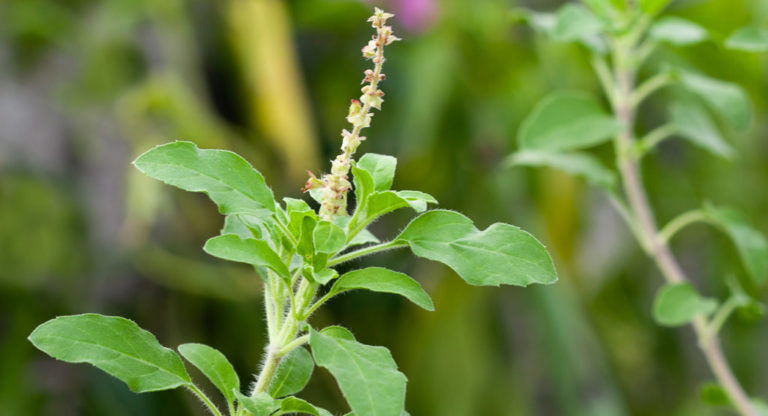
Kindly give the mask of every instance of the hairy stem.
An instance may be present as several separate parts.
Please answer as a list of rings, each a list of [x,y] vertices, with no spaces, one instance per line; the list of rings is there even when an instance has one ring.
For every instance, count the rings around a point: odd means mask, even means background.
[[[633,131],[635,120],[635,109],[633,98],[635,91],[635,70],[637,62],[634,54],[637,36],[627,39],[617,38],[613,44],[614,76],[616,83],[616,91],[605,91],[616,98],[613,107],[615,115],[625,126],[623,132],[616,137],[615,143],[618,166],[631,211],[637,222],[636,226],[647,244],[645,249],[658,266],[666,280],[671,283],[680,283],[688,280],[664,239],[660,237],[641,178],[637,161],[629,152],[635,141]],[[717,335],[710,333],[705,317],[697,316],[692,323],[702,351],[716,378],[727,393],[741,416],[758,416],[748,397],[725,360]]]
[[[203,402],[213,415],[218,416],[222,416],[219,410],[207,396],[196,386],[193,384],[189,386],[188,385],[188,389]]]
[[[407,243],[397,243],[391,241],[370,246],[357,250],[335,257],[328,261],[327,267],[331,267],[360,257],[384,251],[407,246]]]

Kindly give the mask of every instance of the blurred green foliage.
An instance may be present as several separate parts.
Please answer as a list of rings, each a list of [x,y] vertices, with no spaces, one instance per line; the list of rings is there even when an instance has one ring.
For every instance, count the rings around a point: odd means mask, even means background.
[[[169,346],[192,341],[215,345],[241,369],[258,369],[264,338],[258,279],[247,270],[205,256],[200,245],[222,225],[214,207],[202,196],[185,194],[143,178],[128,163],[149,146],[174,139],[194,140],[202,147],[229,148],[247,156],[281,195],[299,197],[305,169],[316,169],[337,152],[349,98],[355,97],[365,64],[358,54],[369,34],[363,23],[371,6],[353,0],[235,0],[224,2],[201,0],[6,0],[0,3],[0,362],[0,415],[202,414],[201,406],[181,393],[169,392],[137,396],[93,368],[54,363],[24,339],[36,325],[56,315],[87,312],[118,314],[135,320]],[[390,50],[384,112],[378,114],[361,151],[395,154],[400,161],[396,187],[428,191],[446,207],[466,212],[481,228],[500,220],[522,225],[552,248],[562,279],[557,285],[529,290],[467,288],[444,267],[391,252],[380,260],[419,279],[435,299],[436,312],[427,313],[397,298],[359,292],[339,298],[315,318],[318,325],[337,321],[352,329],[363,343],[387,345],[409,380],[408,407],[413,415],[716,415],[722,412],[698,402],[696,391],[711,379],[688,330],[658,328],[651,319],[652,298],[661,280],[607,203],[583,183],[555,172],[502,168],[502,157],[512,151],[520,121],[540,98],[556,88],[598,89],[585,55],[578,47],[550,44],[511,19],[513,6],[553,11],[562,1],[391,0],[380,5],[398,14],[395,23],[405,39]],[[727,135],[738,157],[730,163],[676,141],[666,143],[644,164],[645,180],[661,223],[705,198],[739,207],[761,231],[768,231],[768,56],[724,51],[706,43],[679,51],[661,51],[657,63],[692,63],[713,76],[737,82],[749,90],[757,116],[748,132]],[[735,372],[752,394],[768,396],[768,327],[763,320],[736,318],[726,327],[722,340]],[[724,236],[698,225],[676,238],[673,248],[707,293],[727,293],[722,279],[736,254]],[[761,0],[677,0],[666,13],[694,20],[721,37],[748,23],[768,28],[768,3]],[[305,393],[307,399],[324,407],[341,407],[340,393],[327,372],[318,371]],[[394,214],[374,225],[380,234],[393,235],[404,226],[403,217]],[[663,115],[651,100],[640,113],[640,122],[654,125]],[[283,28],[271,30],[255,22],[270,22]],[[227,279],[231,292],[215,283]]]

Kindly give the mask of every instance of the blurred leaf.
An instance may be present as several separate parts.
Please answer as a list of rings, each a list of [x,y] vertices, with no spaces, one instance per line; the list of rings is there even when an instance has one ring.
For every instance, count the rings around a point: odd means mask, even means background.
[[[717,382],[710,382],[702,385],[700,388],[700,396],[702,401],[706,404],[712,406],[729,406],[731,402],[728,395],[722,387]]]
[[[407,243],[416,255],[446,264],[459,274],[468,284],[495,286],[502,284],[525,286],[532,283],[554,284],[557,278],[552,260],[543,245],[527,232],[509,224],[495,223],[483,231],[478,230],[468,218],[457,212],[441,210],[431,210],[412,220],[395,240],[395,242]]]
[[[380,416],[400,416],[404,408],[406,377],[399,371],[389,351],[385,347],[367,345],[357,342],[350,332],[338,327],[330,327],[318,332],[310,328],[310,343],[315,361],[319,366],[327,368],[337,381],[353,412],[361,415]]]
[[[375,191],[382,191],[390,189],[394,178],[397,161],[397,159],[391,156],[371,153],[365,153],[357,162],[357,167],[363,169],[364,169],[370,173],[373,180]]]
[[[313,231],[313,240],[315,250],[322,253],[333,253],[337,252],[343,248],[346,242],[346,234],[339,226],[327,221],[319,221]]]
[[[736,210],[724,207],[717,207],[707,203],[704,208],[704,212],[707,216],[708,220],[721,228],[729,237],[735,246],[750,277],[758,285],[763,283],[768,277],[768,241],[764,235],[751,227],[746,219]]]
[[[188,343],[177,346],[177,348],[180,354],[203,373],[223,395],[228,402],[231,403],[236,399],[234,391],[240,391],[240,381],[232,365],[222,353],[214,348],[203,344],[195,343]]]
[[[659,12],[665,8],[673,0],[640,0],[639,2],[641,10],[648,14],[655,14]]]
[[[537,104],[521,125],[518,134],[518,145],[524,149],[551,150],[568,150],[589,147],[608,141],[611,137],[622,131],[623,127],[621,123],[606,113],[592,96],[582,92],[557,92],[547,96]]]
[[[242,239],[236,235],[229,234],[213,237],[207,240],[203,248],[205,252],[211,255],[222,259],[270,268],[283,278],[290,278],[288,269],[277,254],[271,248],[268,243],[262,240],[248,239]]]
[[[705,40],[709,37],[707,30],[695,23],[688,20],[673,16],[667,16],[660,19],[651,26],[648,34],[649,38],[659,42],[666,42],[674,45],[681,46],[689,45],[701,42]]]
[[[602,41],[598,36],[604,29],[604,23],[599,19],[588,9],[578,4],[568,3],[557,11],[555,24],[551,32],[554,39],[562,42],[579,41],[588,47],[598,52],[603,52],[606,48]]]
[[[610,20],[615,14],[615,9],[610,0],[582,0],[596,15],[606,20]]]
[[[768,51],[768,30],[757,27],[742,27],[733,32],[725,41],[725,46],[730,49],[752,52],[764,52]]]
[[[293,350],[282,358],[270,383],[268,389],[269,394],[274,397],[281,397],[286,396],[300,392],[306,385],[312,375],[315,363],[309,353],[304,347],[300,347]]]
[[[28,338],[36,347],[54,358],[71,363],[89,363],[126,383],[132,391],[139,393],[171,389],[192,384],[181,360],[174,351],[160,345],[154,335],[142,329],[134,322],[124,318],[91,314],[63,316],[47,321],[36,328]]]
[[[280,409],[278,415],[289,414],[309,414],[319,416],[320,414],[317,408],[313,405],[299,398],[295,397],[286,397],[280,401]]]
[[[745,130],[750,126],[752,115],[752,109],[750,100],[747,94],[739,85],[732,83],[685,71],[681,71],[680,78],[682,85],[687,89],[697,95],[734,127],[740,130]]]
[[[252,416],[270,416],[279,406],[271,396],[264,392],[259,392],[253,397],[244,395],[239,391],[234,391],[240,406],[246,409],[254,415]]]
[[[275,210],[275,203],[271,190],[266,186],[263,176],[239,155],[229,151],[208,149],[199,149],[194,143],[177,141],[152,148],[137,158],[133,163],[137,168],[149,176],[187,191],[204,192],[218,205],[222,215],[240,213],[263,217],[271,215]]]
[[[560,170],[569,174],[581,177],[593,185],[610,190],[616,186],[616,176],[613,171],[605,167],[595,158],[589,154],[581,153],[562,153],[533,150],[522,150],[509,156],[506,160],[506,164],[510,166],[548,167]]]
[[[702,297],[690,283],[670,284],[663,285],[658,292],[654,301],[653,312],[654,318],[660,325],[667,326],[678,326],[686,324],[692,321],[695,316],[700,315],[707,315],[713,312],[717,307],[717,300]]]
[[[705,110],[701,106],[694,102],[690,101],[684,102],[678,101],[671,104],[670,109],[670,117],[677,133],[695,145],[700,147],[726,159],[730,159],[734,157],[734,152],[732,148],[725,140],[718,129],[711,120]]]
[[[335,294],[354,289],[365,289],[373,291],[390,293],[402,295],[417,305],[427,310],[434,311],[434,306],[429,296],[423,289],[419,283],[407,275],[384,268],[378,267],[369,267],[348,272],[343,275],[335,282],[330,291],[331,293]]]

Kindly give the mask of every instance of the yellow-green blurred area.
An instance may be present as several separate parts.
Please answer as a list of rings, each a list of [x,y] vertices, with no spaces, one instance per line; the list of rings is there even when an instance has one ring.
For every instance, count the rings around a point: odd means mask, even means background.
[[[149,147],[179,138],[240,153],[264,174],[278,197],[300,197],[307,169],[322,173],[338,149],[349,99],[358,97],[363,71],[371,65],[359,56],[372,31],[365,21],[375,4],[396,14],[394,30],[403,40],[387,49],[384,111],[377,112],[360,151],[393,154],[400,160],[394,187],[432,193],[443,207],[467,213],[481,228],[502,220],[530,230],[550,248],[561,276],[557,285],[526,288],[481,288],[468,286],[444,266],[415,258],[403,250],[368,258],[355,265],[383,265],[415,276],[433,297],[437,311],[428,313],[392,295],[354,292],[332,301],[311,320],[317,328],[336,322],[351,329],[362,343],[388,346],[408,379],[407,408],[413,416],[528,415],[726,415],[730,412],[701,404],[698,388],[713,379],[689,328],[659,328],[651,318],[651,304],[662,279],[602,194],[556,171],[504,168],[503,157],[513,151],[519,123],[541,97],[558,88],[599,90],[585,51],[574,45],[552,44],[509,18],[514,6],[552,12],[562,0],[382,0],[376,3],[344,0],[5,0],[0,3],[0,415],[204,415],[203,407],[183,390],[135,395],[123,384],[89,366],[60,363],[35,350],[26,338],[36,325],[58,315],[91,312],[125,316],[153,332],[165,346],[198,341],[219,348],[233,363],[245,385],[254,379],[265,343],[260,281],[251,269],[205,256],[200,246],[222,226],[223,218],[205,195],[185,193],[142,176],[129,162]],[[706,74],[741,84],[753,100],[756,118],[748,132],[725,134],[740,156],[729,163],[677,140],[666,141],[643,161],[645,182],[660,223],[707,201],[739,208],[761,232],[768,233],[768,55],[726,51],[709,42],[678,50],[663,48],[652,59],[693,65]],[[724,236],[699,224],[674,239],[673,249],[702,292],[723,299],[727,294],[724,276],[743,273],[736,252]],[[752,395],[768,397],[768,326],[764,318],[736,315],[722,332],[723,345],[736,374]],[[768,3],[764,0],[677,0],[665,13],[688,18],[710,29],[716,40],[749,23],[768,29]],[[302,397],[339,412],[347,409],[331,375],[319,368]],[[662,95],[641,108],[640,127],[646,130],[663,122]],[[383,238],[394,236],[409,218],[403,213],[382,218],[372,230]],[[611,164],[611,148],[607,145],[596,152]]]

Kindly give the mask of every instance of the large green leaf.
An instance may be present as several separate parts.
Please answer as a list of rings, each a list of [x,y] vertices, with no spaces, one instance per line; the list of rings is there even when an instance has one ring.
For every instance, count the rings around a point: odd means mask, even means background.
[[[226,214],[244,213],[263,217],[271,215],[275,210],[275,203],[271,190],[266,186],[263,176],[241,157],[232,152],[222,150],[200,149],[192,142],[179,141],[154,147],[134,160],[134,165],[148,176],[188,191],[206,193],[218,206],[221,213]]]
[[[352,271],[344,274],[335,282],[331,289],[331,293],[336,294],[347,290],[358,289],[365,289],[373,291],[391,293],[402,295],[419,306],[430,311],[434,310],[434,306],[429,296],[423,289],[419,283],[407,275],[384,268],[378,267],[371,267]]]
[[[667,16],[660,19],[650,27],[648,37],[659,42],[666,42],[674,45],[681,46],[689,45],[701,42],[708,39],[709,35],[706,29],[688,20],[672,16]]]
[[[530,150],[522,150],[508,157],[506,163],[511,166],[527,166],[540,167],[544,166],[560,170],[575,176],[580,176],[592,184],[607,189],[611,189],[615,187],[616,181],[616,176],[613,171],[605,167],[595,158],[589,154],[581,153],[562,153],[546,151]]]
[[[207,345],[196,343],[186,343],[176,347],[183,357],[201,371],[222,393],[228,402],[234,402],[235,398],[234,391],[240,391],[240,381],[232,365],[221,352]]]
[[[28,338],[36,347],[54,358],[71,363],[89,363],[126,383],[131,390],[138,393],[171,389],[181,386],[191,385],[191,380],[179,356],[172,350],[162,346],[150,332],[142,329],[134,322],[125,318],[92,314],[63,316],[47,321],[36,328]]]
[[[543,150],[566,150],[584,148],[603,143],[623,130],[623,125],[604,111],[596,99],[589,95],[581,92],[556,92],[546,97],[536,105],[533,111],[522,123],[518,135],[518,142],[521,148]]]
[[[318,365],[329,370],[336,380],[350,407],[357,414],[371,416],[400,416],[404,408],[406,377],[399,371],[389,351],[385,347],[367,345],[357,342],[349,331],[339,327],[329,327],[320,332],[310,329],[310,343],[315,361]]]
[[[750,226],[748,221],[737,211],[729,208],[715,206],[707,204],[703,209],[709,221],[718,226],[725,232],[736,247],[749,275],[756,284],[762,284],[768,277],[768,241],[764,235]]]
[[[288,397],[281,400],[280,403],[280,409],[277,415],[292,414],[308,414],[318,416],[320,415],[319,410],[313,405],[302,399],[295,397]]]
[[[733,157],[734,151],[721,135],[718,129],[711,120],[705,109],[697,103],[690,101],[683,102],[679,101],[672,104],[670,108],[670,117],[675,127],[675,130],[683,137],[692,143],[719,156],[729,159]]]
[[[730,49],[740,50],[750,52],[768,52],[768,30],[757,27],[751,26],[741,28],[732,33],[725,41],[725,46]]]
[[[357,167],[364,169],[369,172],[373,180],[374,186],[374,190],[378,191],[382,191],[390,189],[394,178],[397,161],[395,157],[370,153],[366,153],[357,162]]]
[[[690,283],[681,283],[677,284],[666,284],[660,289],[655,298],[653,309],[653,314],[655,319],[660,325],[669,326],[677,326],[686,324],[690,322],[698,315],[706,315],[712,313],[717,307],[717,301],[713,299],[703,298]]]
[[[687,89],[697,95],[707,103],[713,110],[717,112],[734,127],[738,129],[744,130],[748,128],[751,122],[752,114],[752,109],[750,100],[743,88],[736,84],[681,70],[680,77],[681,84]]]
[[[249,264],[256,266],[261,266],[270,268],[282,277],[289,278],[289,272],[286,266],[270,246],[264,240],[247,239],[243,239],[236,235],[228,234],[209,238],[203,248],[205,252],[213,256],[227,260]]]
[[[553,283],[558,279],[551,259],[543,245],[528,233],[512,225],[500,223],[493,224],[484,231],[480,231],[473,225],[472,221],[460,213],[442,210],[431,210],[419,216],[410,223],[394,241],[408,244],[416,255],[444,263],[457,272],[464,280],[473,285],[493,285],[506,284],[524,286],[533,283]]]
[[[303,346],[295,349],[282,358],[271,381],[267,390],[272,397],[281,397],[286,396],[300,392],[306,385],[312,375],[314,367],[314,363],[308,351]]]

